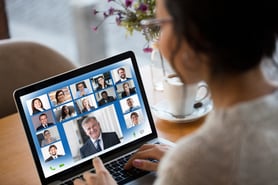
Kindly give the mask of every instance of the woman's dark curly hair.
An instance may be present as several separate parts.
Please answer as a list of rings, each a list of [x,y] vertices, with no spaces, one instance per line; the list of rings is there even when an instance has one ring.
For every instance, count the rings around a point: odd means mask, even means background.
[[[278,18],[276,0],[266,0],[257,2],[252,0],[167,0],[163,0],[166,8],[172,17],[174,30],[178,41],[176,48],[172,53],[171,59],[175,58],[175,53],[179,48],[181,44],[181,40],[186,40],[196,53],[203,53],[209,57],[212,73],[222,74],[225,73],[242,73],[258,65],[263,57],[272,57],[275,50],[276,40],[278,32]]]

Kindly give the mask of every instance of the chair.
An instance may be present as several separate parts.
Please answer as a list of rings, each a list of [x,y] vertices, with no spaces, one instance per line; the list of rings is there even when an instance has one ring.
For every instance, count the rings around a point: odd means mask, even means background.
[[[5,40],[0,40],[0,80],[1,84],[0,109],[0,118],[13,113],[16,113],[17,111],[13,98],[13,91],[18,88],[32,83],[52,76],[75,68],[76,66],[70,61],[59,53],[48,47],[38,43],[30,41],[17,41],[9,39]]]

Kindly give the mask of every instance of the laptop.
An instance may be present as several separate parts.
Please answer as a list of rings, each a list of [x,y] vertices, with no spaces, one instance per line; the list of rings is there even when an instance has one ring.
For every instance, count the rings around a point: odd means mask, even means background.
[[[82,173],[89,170],[94,171],[91,160],[98,155],[102,159],[107,168],[114,165],[114,171],[123,172],[119,177],[113,174],[113,176],[119,184],[152,184],[155,178],[155,172],[149,172],[133,169],[129,173],[121,169],[128,159],[142,144],[149,143],[164,143],[172,145],[172,142],[157,137],[157,134],[140,75],[134,53],[131,50],[117,55],[58,75],[15,90],[14,97],[27,137],[36,167],[42,184],[71,184],[73,179],[81,177]]]

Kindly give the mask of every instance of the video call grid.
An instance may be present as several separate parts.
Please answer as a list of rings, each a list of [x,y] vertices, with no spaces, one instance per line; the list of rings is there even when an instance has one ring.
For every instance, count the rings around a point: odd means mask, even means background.
[[[103,105],[99,105],[97,100],[99,100],[100,94],[102,92],[112,87],[114,91],[115,98],[113,102],[118,100],[119,101],[125,98],[126,97],[121,97],[119,93],[117,93],[117,89],[120,89],[120,87],[124,82],[117,84],[116,83],[114,78],[111,78],[111,70],[109,73],[110,78],[104,80],[112,82],[112,84],[108,87],[101,90],[97,90],[96,87],[96,81],[94,81],[96,78],[85,79],[82,81],[73,84],[61,89],[67,89],[69,93],[70,98],[68,98],[64,103],[60,104],[61,105],[53,103],[53,100],[48,92],[47,94],[48,100],[50,103],[50,108],[39,113],[43,113],[50,110],[52,111],[52,117],[56,117],[51,119],[57,124],[57,123],[61,123],[65,121],[69,121],[71,119],[73,119],[80,116],[81,117],[91,112],[102,108],[107,105],[111,104],[111,102],[106,103],[108,104]],[[68,119],[68,120],[58,121],[54,110],[58,109],[60,112],[59,108],[63,106],[63,105],[67,105],[69,104],[73,105],[74,109],[77,114],[76,115],[69,118]],[[95,108],[88,112],[84,113],[83,114],[80,110],[80,106],[78,106],[77,101],[90,96],[94,97],[95,103],[96,101]],[[78,83],[86,81],[87,79],[89,82],[89,86],[90,92],[84,96],[82,97],[77,97],[76,94],[74,96],[74,91],[72,85],[78,84]],[[133,89],[134,87],[135,89],[133,80],[132,78],[126,81],[127,82],[131,82],[132,85],[133,83]],[[104,73],[100,73],[100,74],[95,76],[103,76]],[[62,142],[59,139],[55,141],[58,142]],[[122,113],[125,114],[125,113],[122,107]],[[74,90],[77,91],[77,89]],[[32,115],[33,116],[37,114]],[[57,89],[56,92],[58,91]],[[98,95],[99,97],[96,96]]]

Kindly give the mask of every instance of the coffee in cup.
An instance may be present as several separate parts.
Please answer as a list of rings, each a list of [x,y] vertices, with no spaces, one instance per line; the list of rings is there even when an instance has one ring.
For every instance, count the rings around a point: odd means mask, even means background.
[[[194,111],[194,105],[195,105],[202,102],[201,101],[208,97],[209,93],[208,87],[206,83],[202,82],[197,83],[193,84],[184,84],[177,75],[173,74],[164,78],[164,95],[167,101],[167,106],[168,104],[167,111],[169,112],[176,117],[184,117],[189,115],[193,113]],[[198,91],[201,91],[199,90],[206,91],[201,93],[203,97],[197,97]]]

